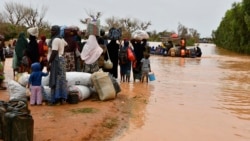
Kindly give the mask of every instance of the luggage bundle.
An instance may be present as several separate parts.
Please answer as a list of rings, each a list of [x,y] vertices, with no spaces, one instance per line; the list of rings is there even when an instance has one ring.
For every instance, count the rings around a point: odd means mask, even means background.
[[[143,30],[138,30],[132,33],[132,39],[141,40],[145,39],[149,39],[149,36],[147,32]]]
[[[100,71],[93,73],[91,77],[91,79],[93,83],[93,85],[97,93],[98,93],[99,99],[103,101],[113,99],[116,97],[116,91],[115,89],[112,81],[111,78],[108,73]]]
[[[8,102],[2,101],[0,101],[0,139],[2,139],[5,141],[33,141],[33,137],[34,121],[31,115],[30,116],[30,111],[28,107],[27,101],[17,100],[12,100]]]
[[[68,95],[68,100],[67,98],[68,103],[73,104],[78,104],[79,100],[79,98],[78,94],[79,96],[78,91],[70,91]]]
[[[118,29],[113,27],[110,29],[109,30],[108,35],[108,39],[113,40],[119,40],[122,36],[122,31],[119,27]]]
[[[101,36],[100,35],[100,21],[98,20],[91,20],[93,21],[88,21],[87,26],[86,34],[89,35]]]

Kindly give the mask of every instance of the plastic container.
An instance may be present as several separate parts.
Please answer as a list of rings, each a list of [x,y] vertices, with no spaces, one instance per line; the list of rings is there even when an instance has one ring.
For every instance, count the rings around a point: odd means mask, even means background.
[[[148,76],[149,76],[149,80],[152,81],[156,80],[155,79],[155,76],[153,72],[150,72]]]

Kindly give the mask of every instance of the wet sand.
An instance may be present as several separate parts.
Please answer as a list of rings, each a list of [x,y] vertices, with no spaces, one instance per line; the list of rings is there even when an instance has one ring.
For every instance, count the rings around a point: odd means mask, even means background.
[[[250,57],[239,55],[217,48],[212,44],[200,44],[203,54],[202,58],[180,58],[156,56],[151,56],[152,69],[155,73],[156,77],[156,81],[150,82],[148,86],[150,93],[150,97],[144,113],[143,121],[143,125],[136,124],[132,121],[128,130],[122,135],[114,139],[121,141],[250,141]]]

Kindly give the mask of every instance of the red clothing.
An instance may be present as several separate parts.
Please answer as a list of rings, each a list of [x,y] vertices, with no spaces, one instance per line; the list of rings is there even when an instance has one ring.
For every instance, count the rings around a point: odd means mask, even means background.
[[[44,56],[45,54],[44,50],[43,49],[44,45],[46,45],[46,43],[44,41],[40,40],[38,44],[39,54],[39,56]]]

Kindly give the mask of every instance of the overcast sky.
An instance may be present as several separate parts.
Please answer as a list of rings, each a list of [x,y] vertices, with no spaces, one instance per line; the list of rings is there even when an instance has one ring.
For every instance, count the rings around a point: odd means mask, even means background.
[[[210,37],[213,29],[214,30],[218,27],[221,20],[224,16],[226,11],[231,8],[234,2],[240,2],[243,0],[0,0],[0,9],[3,10],[4,2],[15,2],[34,7],[40,9],[43,5],[49,9],[48,10],[45,16],[45,20],[51,24],[64,25],[75,25],[82,29],[87,28],[78,20],[87,18],[87,12],[91,11],[96,12],[102,12],[101,20],[101,24],[105,25],[105,19],[113,16],[120,18],[135,18],[139,20],[144,22],[151,21],[152,24],[148,30],[149,31],[155,30],[159,32],[164,30],[177,32],[177,28],[179,23],[189,28],[196,29],[201,35],[201,37]]]

